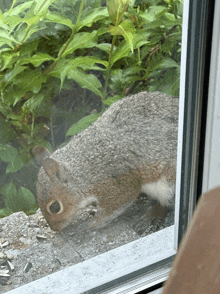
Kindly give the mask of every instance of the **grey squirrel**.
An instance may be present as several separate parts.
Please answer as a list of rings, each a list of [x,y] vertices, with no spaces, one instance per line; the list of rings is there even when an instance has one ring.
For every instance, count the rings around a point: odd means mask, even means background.
[[[134,95],[123,98],[112,105],[104,112],[100,118],[86,129],[74,136],[67,145],[51,154],[46,148],[38,146],[33,149],[33,153],[38,162],[42,165],[38,174],[37,191],[38,204],[44,216],[53,231],[61,231],[67,226],[88,219],[98,224],[123,212],[129,204],[136,199],[141,192],[154,199],[158,200],[161,206],[169,206],[174,196],[177,148],[178,110],[178,99],[158,92],[141,92]]]

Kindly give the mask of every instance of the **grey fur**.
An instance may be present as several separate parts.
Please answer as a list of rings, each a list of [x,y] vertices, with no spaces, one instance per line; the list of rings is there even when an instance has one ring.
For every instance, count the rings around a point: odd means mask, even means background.
[[[87,129],[72,138],[70,142],[64,147],[54,152],[50,158],[56,160],[59,166],[57,176],[53,175],[49,177],[43,166],[40,170],[37,188],[38,199],[44,201],[48,201],[48,191],[53,187],[59,187],[63,185],[75,198],[78,204],[73,218],[79,217],[82,209],[87,206],[91,205],[92,200],[97,199],[96,205],[98,206],[99,198],[94,195],[88,194],[88,191],[93,189],[95,183],[99,183],[108,178],[114,178],[129,171],[142,167],[146,168],[155,165],[162,171],[161,177],[165,178],[167,183],[172,182],[170,190],[175,180],[178,116],[178,99],[158,92],[142,92],[135,95],[124,98],[114,104],[94,123]],[[150,195],[156,198],[163,204],[167,204],[166,200]],[[171,172],[171,177],[166,175],[166,166]],[[152,181],[148,178],[147,182],[154,182],[153,170],[152,172]],[[171,199],[170,194],[167,199]]]

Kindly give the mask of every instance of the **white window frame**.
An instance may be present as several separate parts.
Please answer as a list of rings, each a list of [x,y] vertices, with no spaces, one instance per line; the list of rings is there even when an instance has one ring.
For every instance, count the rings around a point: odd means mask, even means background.
[[[205,151],[203,177],[203,193],[212,188],[219,186],[220,182],[220,17],[219,19],[220,11],[220,0],[217,0],[215,4],[215,10],[213,30],[212,50],[211,55],[210,77],[209,82],[209,96],[207,114],[206,138],[205,145]]]

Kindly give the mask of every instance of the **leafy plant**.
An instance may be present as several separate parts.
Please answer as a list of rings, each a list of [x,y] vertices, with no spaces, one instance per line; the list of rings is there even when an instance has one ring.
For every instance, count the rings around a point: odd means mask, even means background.
[[[18,150],[10,145],[0,145],[0,158],[4,161],[9,163],[6,170],[6,173],[15,172],[19,170],[20,168],[24,166],[24,164],[21,158],[18,153]]]
[[[18,191],[17,190],[15,185],[11,182],[9,184],[3,185],[5,186],[1,189],[3,194],[5,197],[5,203],[6,209],[8,209],[10,211],[18,211],[22,210],[26,211],[30,209],[35,206],[35,198],[33,194],[27,189],[23,187],[20,187]]]
[[[71,112],[72,122],[68,122],[66,136],[74,135],[87,127],[99,117],[107,106],[130,93],[145,90],[152,91],[159,90],[166,93],[177,96],[179,87],[179,74],[182,13],[183,0],[150,0],[146,1],[132,0],[107,0],[107,7],[103,5],[103,0],[9,0],[0,2],[0,143],[0,158],[6,168],[4,173],[12,175],[1,188],[1,192],[4,196],[6,207],[5,213],[22,209],[30,209],[33,203],[32,191],[27,192],[24,187],[16,188],[13,182],[13,178],[20,169],[32,164],[32,156],[30,150],[37,145],[49,146],[45,138],[50,130],[52,139],[49,149],[56,148],[54,141],[53,119],[58,115],[54,105],[54,98],[61,90],[70,88],[73,82],[101,101],[101,109],[97,111],[87,110],[83,102],[79,107],[82,111],[80,116],[76,112]],[[69,118],[70,110],[66,114]],[[19,202],[27,204],[22,206]]]

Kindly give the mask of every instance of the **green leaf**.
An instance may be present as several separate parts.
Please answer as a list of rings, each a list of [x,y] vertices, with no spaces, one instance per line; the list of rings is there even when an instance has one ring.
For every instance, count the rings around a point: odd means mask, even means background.
[[[175,15],[172,13],[166,12],[165,14],[166,18],[172,21],[175,21],[176,19]]]
[[[124,57],[127,57],[131,51],[129,44],[128,44],[124,39],[113,53],[112,57],[111,64],[113,64],[118,60]]]
[[[108,54],[110,54],[111,48],[111,44],[107,43],[103,43],[96,45],[97,49],[98,47],[99,49],[104,51]]]
[[[24,71],[27,67],[25,66],[17,66],[15,67],[11,70],[6,73],[4,77],[4,80],[6,84],[4,85],[7,85],[19,74]]]
[[[38,108],[43,101],[44,97],[44,95],[42,94],[38,94],[33,96],[29,99],[23,104],[22,108],[27,108],[29,112],[33,112],[36,108]]]
[[[38,53],[29,58],[21,59],[19,62],[20,65],[30,63],[34,65],[36,67],[37,67],[41,64],[46,61],[53,60],[55,60],[55,58],[54,58],[48,54],[46,53]]]
[[[6,89],[4,95],[4,99],[8,106],[14,105],[23,97],[26,92],[25,85],[19,90],[11,83]],[[8,118],[9,118],[8,114],[7,117]]]
[[[153,21],[158,19],[159,15],[160,17],[161,15],[166,13],[168,9],[166,7],[162,6],[150,6],[150,8],[146,10],[145,11],[141,16],[143,18],[148,22],[153,22]]]
[[[60,14],[57,14],[53,13],[53,14],[48,12],[46,15],[46,22],[53,22],[62,24],[71,28],[72,29],[73,29],[75,25],[74,26],[70,19],[64,17]]]
[[[60,77],[61,79],[61,84],[60,88],[62,88],[65,77],[66,77],[70,70],[74,70],[75,68],[80,67],[85,70],[89,69],[95,64],[103,64],[107,69],[108,63],[108,62],[95,57],[85,56],[84,57],[80,57],[70,60],[68,60],[68,65],[66,66],[65,67],[61,73]]]
[[[62,55],[62,57],[64,57],[69,54],[73,53],[76,49],[89,48],[96,46],[97,36],[97,31],[93,31],[92,33],[82,32],[84,33],[77,33],[73,38],[71,42],[70,42]],[[59,55],[60,55],[63,50],[65,43],[61,49],[60,48]]]
[[[18,211],[27,210],[31,209],[34,206],[35,202],[35,198],[32,192],[24,187],[20,187],[18,191],[18,193],[16,187],[12,182],[9,183],[4,185],[1,189],[1,193],[3,194],[5,202],[6,208],[14,212]]]
[[[7,103],[0,101],[0,111],[3,115],[4,116],[7,117],[8,114],[11,113],[12,109],[8,105]],[[2,126],[1,125],[1,118],[2,116],[0,116],[0,130]],[[0,138],[0,142],[2,143],[1,140]]]
[[[11,41],[5,38],[1,38],[0,36],[0,48],[3,46],[7,45],[11,48],[13,49],[14,47]]]
[[[14,32],[14,34],[13,35],[16,40],[16,43],[21,44],[21,41],[23,44],[26,37],[27,31],[27,24],[22,22],[22,23],[18,25],[18,26]]]
[[[1,57],[2,57],[3,64],[2,69],[3,70],[7,68],[11,68],[18,59],[20,55],[20,53],[18,52],[12,53],[14,52],[3,52]]]
[[[111,26],[109,30],[109,32],[113,35],[122,35],[125,39],[129,45],[132,52],[133,52],[133,41],[135,32],[135,28],[133,24],[130,20],[126,19],[128,20],[126,20],[122,22],[117,26]]]
[[[47,80],[47,76],[42,74],[39,70],[31,71],[33,70],[26,70],[16,77],[16,79],[14,79],[13,83],[21,88],[24,93],[30,91],[35,94],[37,94],[40,90],[43,82],[44,84]],[[14,106],[18,101],[17,98],[14,102]]]
[[[102,94],[100,90],[98,89],[102,87],[102,86],[100,82],[94,75],[90,74],[86,74],[83,70],[79,69],[76,68],[76,69],[70,71],[67,76],[70,79],[72,79],[76,81],[82,88],[86,88],[90,90],[100,97],[102,97]]]
[[[3,161],[8,162],[13,162],[17,156],[18,154],[18,153],[17,149],[13,147],[10,145],[0,145],[0,157]]]
[[[68,65],[68,60],[66,59],[62,59],[58,61],[55,66],[48,74],[48,75],[53,77],[60,78],[62,71],[65,70],[65,69]]]
[[[36,5],[34,9],[34,14],[42,14],[49,9],[47,8],[56,0],[35,0]]]
[[[102,113],[98,113],[96,114],[93,113],[89,115],[84,117],[77,122],[72,125],[68,130],[66,134],[66,136],[71,136],[75,135],[81,131],[84,130],[90,126],[88,125],[90,125],[99,118]]]
[[[3,208],[1,209],[0,210],[0,218],[4,218],[4,217],[8,216],[13,213],[13,211],[7,208]]]
[[[34,25],[36,26],[31,26],[31,27],[28,31],[27,35],[25,37],[24,41],[27,41],[33,34],[41,29],[41,30],[45,28],[45,25],[43,28],[43,25],[40,29],[38,26],[39,25]],[[30,39],[33,40],[33,39],[34,38]]]
[[[108,66],[108,62],[96,57],[88,56],[82,56],[84,57],[79,57],[74,59],[77,63],[78,65],[76,66],[80,67],[85,70],[89,70],[94,64],[101,64],[105,66],[106,69]]]
[[[7,20],[6,22],[5,16],[0,14],[0,28],[5,30],[8,31],[10,30],[9,26],[7,24]]]
[[[84,15],[80,21],[79,26],[79,28],[86,26],[91,27],[95,21],[101,20],[107,17],[108,17],[108,12],[106,7],[98,7],[100,8],[96,8],[89,11]]]
[[[133,65],[126,67],[123,71],[123,75],[125,79],[128,76],[135,75],[136,77],[139,73],[140,75],[141,70],[143,70],[145,69],[139,66]]]
[[[10,142],[12,140],[16,138],[17,136],[16,132],[13,130],[10,123],[6,121],[5,120],[3,117],[0,117],[0,141],[2,144],[6,144]],[[0,112],[1,110],[1,104],[0,106]]]
[[[38,205],[36,203],[34,206],[27,210],[25,210],[26,215],[28,216],[34,214],[35,214],[38,209]]]
[[[179,68],[180,66],[176,61],[172,59],[167,57],[168,58],[164,58],[157,63],[155,65],[153,69],[155,70],[159,68],[162,69],[174,68],[175,67]]]
[[[18,155],[13,161],[12,160],[8,166],[7,165],[6,174],[8,173],[15,172],[16,172],[21,169],[24,165],[24,164],[20,156]]]
[[[28,42],[24,44],[23,43],[19,50],[20,55],[21,57],[25,57],[28,58],[32,56],[33,51],[36,51],[39,43],[39,39],[37,39],[30,42]]]
[[[98,29],[97,33],[98,37],[104,34],[107,34],[109,30],[110,29],[106,27],[102,27]]]
[[[28,27],[31,27],[32,25],[36,25],[38,24],[40,20],[40,16],[39,15],[35,15],[30,17],[25,17],[23,21],[26,23],[27,23]]]
[[[120,93],[124,93],[128,87],[129,88],[133,86],[134,82],[135,82],[142,79],[140,76],[140,72],[142,69],[141,67],[133,65],[125,69],[116,69],[111,71],[111,81],[109,85],[113,92]]]
[[[142,30],[141,30],[135,34],[134,37],[133,43],[134,49],[140,48],[142,46],[148,43],[149,43],[148,38],[150,37],[151,33],[148,33]]]
[[[17,114],[12,112],[8,114],[7,117],[8,119],[15,120],[22,120],[23,116],[22,114]],[[11,123],[15,123],[13,122],[11,121]]]
[[[15,185],[11,182],[9,183],[4,185],[1,189],[1,193],[3,194],[6,208],[13,211],[13,212],[18,211],[17,207],[19,206],[19,202],[17,198],[17,190]]]
[[[7,22],[10,27],[11,31],[10,29],[11,33],[17,25],[23,21],[23,19],[21,17],[13,15],[9,15],[11,16],[7,16]]]
[[[8,32],[2,29],[0,29],[0,40],[6,40],[16,43],[17,41],[11,36],[10,36]]]
[[[123,98],[125,96],[123,95],[115,95],[115,96],[107,98],[107,99],[103,101],[104,104],[109,106],[116,102],[117,101]]]
[[[18,5],[14,8],[13,8],[10,14],[10,16],[14,16],[12,15],[18,16],[19,14],[20,13],[24,11],[29,8],[30,8],[34,1],[28,1],[26,2]],[[7,16],[8,16],[8,12],[10,11],[8,11],[4,14]]]
[[[118,25],[119,25],[121,21],[123,16],[129,5],[130,0],[107,0],[107,7],[109,15],[110,18],[113,24],[117,26]]]
[[[21,203],[20,204],[20,209],[25,210],[27,210],[31,208],[36,202],[35,203],[35,198],[32,192],[24,187],[20,187],[18,191],[18,196]]]
[[[156,91],[160,91],[160,92],[168,94],[172,96],[177,97],[179,96],[179,92],[180,74],[180,69],[178,68],[171,68],[167,70],[166,73],[161,76],[161,72],[159,70],[158,74],[154,74],[154,79],[150,86],[149,87],[149,91],[155,92]],[[152,75],[153,77],[153,72]]]

